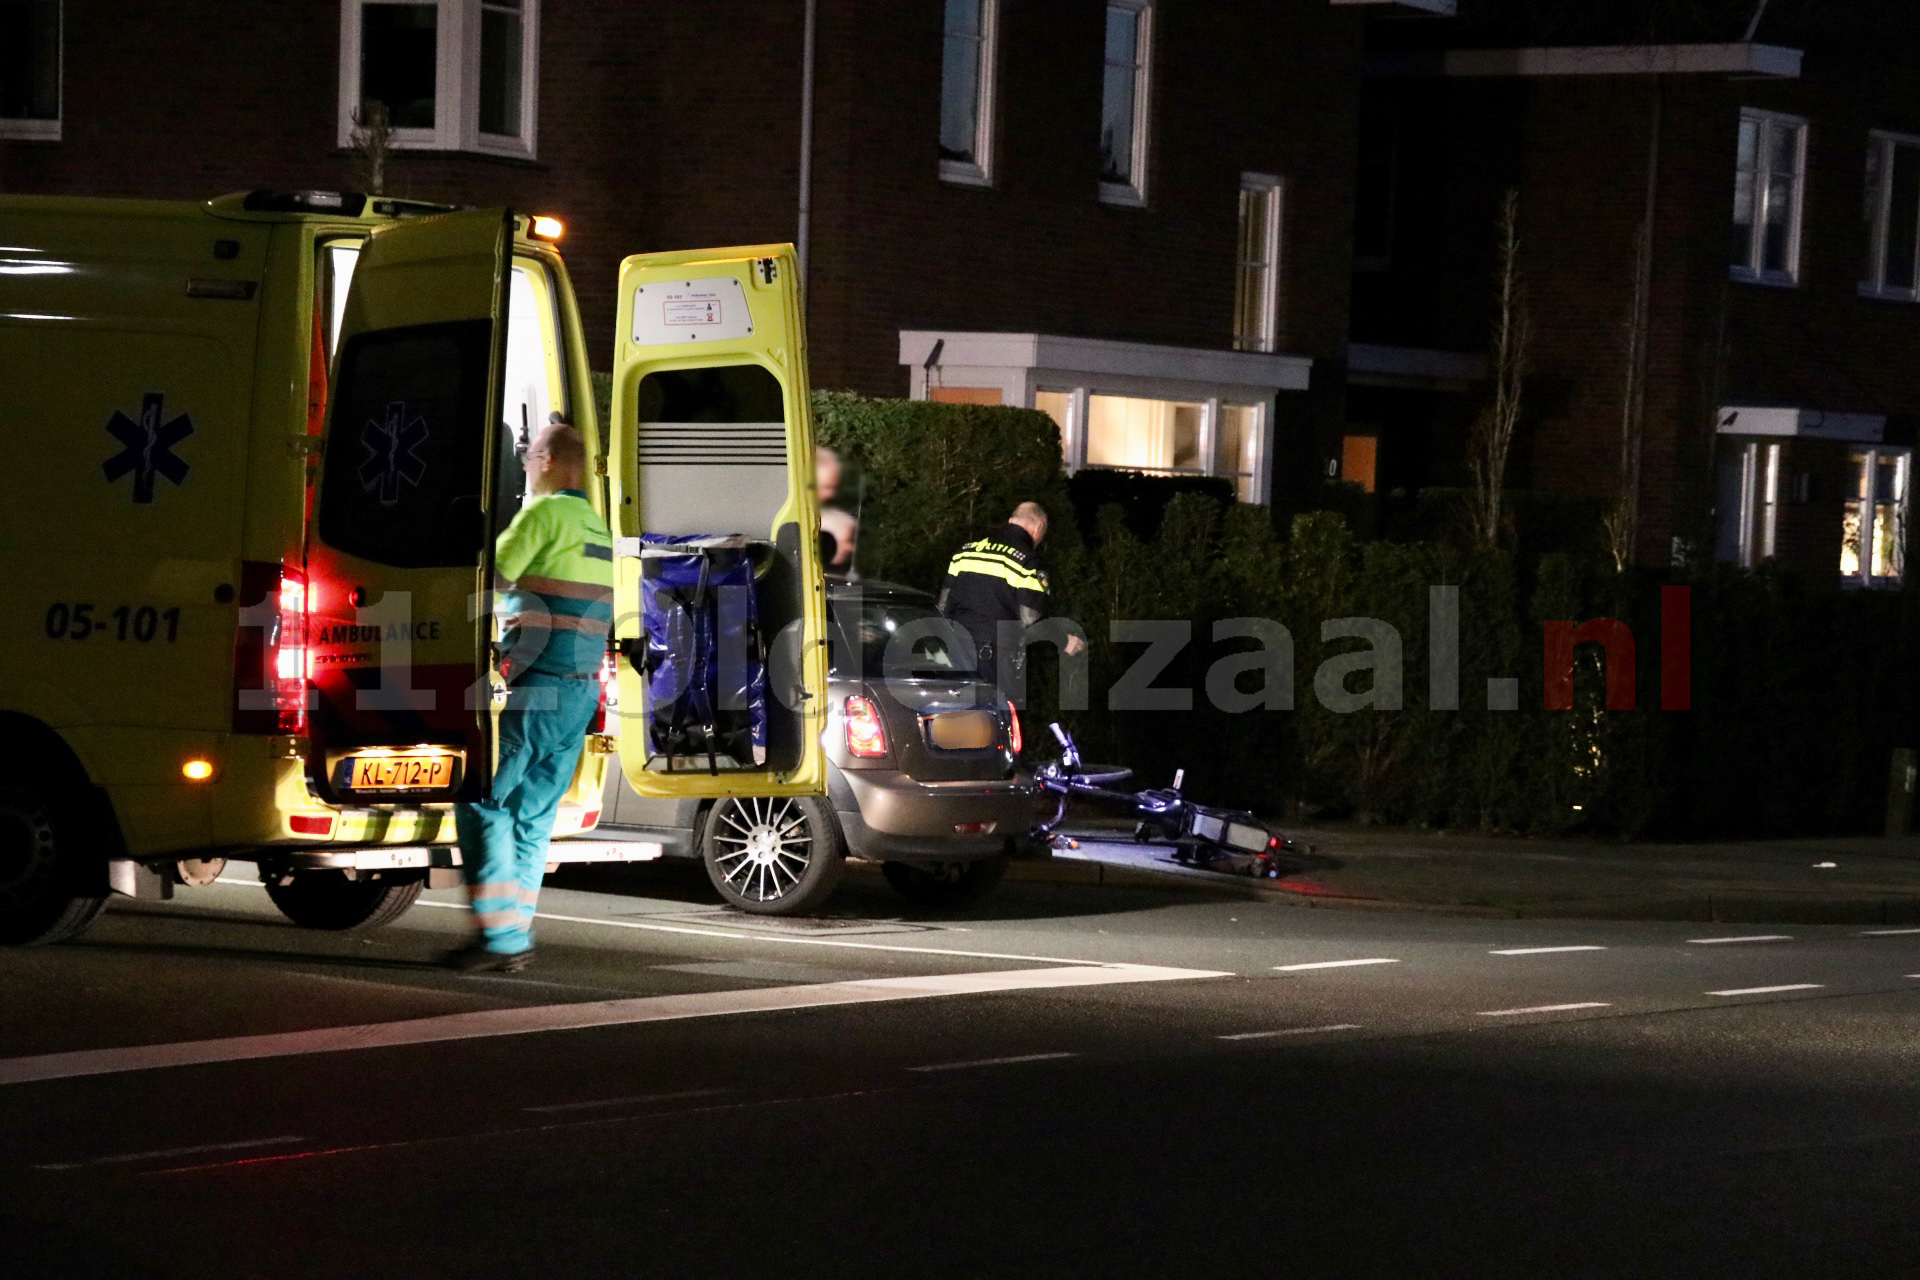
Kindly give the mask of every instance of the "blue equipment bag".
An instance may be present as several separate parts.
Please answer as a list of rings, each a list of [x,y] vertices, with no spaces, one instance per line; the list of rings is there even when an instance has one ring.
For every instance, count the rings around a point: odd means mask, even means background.
[[[767,559],[768,545],[735,535],[642,535],[641,578],[645,648],[642,668],[647,690],[645,726],[649,767],[671,772],[686,768],[754,768],[765,764],[767,739],[766,646],[758,624],[755,585],[756,567]]]

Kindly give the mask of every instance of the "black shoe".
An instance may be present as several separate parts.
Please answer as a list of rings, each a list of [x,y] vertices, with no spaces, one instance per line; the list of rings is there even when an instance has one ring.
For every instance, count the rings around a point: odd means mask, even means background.
[[[447,967],[461,973],[471,974],[493,972],[516,973],[526,970],[532,964],[533,954],[531,949],[515,953],[501,953],[490,951],[478,943],[449,954],[445,961]]]

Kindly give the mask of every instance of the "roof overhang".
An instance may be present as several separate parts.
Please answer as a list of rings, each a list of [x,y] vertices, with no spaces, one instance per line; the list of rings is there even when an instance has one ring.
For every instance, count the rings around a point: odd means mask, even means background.
[[[1457,0],[1329,0],[1333,6],[1357,6],[1364,5],[1377,6],[1388,5],[1412,9],[1439,15],[1452,16],[1457,13]]]
[[[1364,72],[1379,77],[1537,77],[1711,74],[1789,79],[1799,79],[1803,50],[1750,42],[1717,44],[1616,45],[1612,46],[1501,48],[1379,52],[1369,56]]]
[[[940,371],[949,383],[972,376],[968,371],[1024,371],[1029,382],[1058,381],[1068,385],[1111,385],[1122,391],[1137,391],[1150,382],[1190,388],[1240,389],[1265,395],[1282,390],[1306,390],[1313,362],[1310,357],[1183,347],[1041,334],[903,330],[899,334],[899,362],[916,370],[916,383],[929,372]]]
[[[1883,442],[1887,419],[1885,415],[1854,413],[1837,413],[1794,407],[1746,406],[1722,406],[1717,413],[1717,430],[1719,434],[1810,438],[1856,443],[1876,444]]]
[[[1486,356],[1475,353],[1397,346],[1355,343],[1349,345],[1347,356],[1348,385],[1463,390],[1487,376]]]

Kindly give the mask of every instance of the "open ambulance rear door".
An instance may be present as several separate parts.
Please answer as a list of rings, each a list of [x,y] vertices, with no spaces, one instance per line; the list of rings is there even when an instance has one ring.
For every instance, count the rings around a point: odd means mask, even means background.
[[[813,480],[814,449],[800,292],[792,246],[775,245],[634,256],[620,265],[609,448],[615,554],[621,762],[626,779],[641,797],[820,795],[827,784],[821,737],[827,701],[826,611]]]
[[[317,501],[308,533],[304,582],[279,584],[282,601],[304,604],[312,687],[310,772],[323,797],[337,804],[418,803],[484,798],[491,781],[490,608],[494,534],[502,517],[493,477],[500,433],[513,220],[504,210],[450,213],[377,227],[360,252],[341,320],[329,400]]]

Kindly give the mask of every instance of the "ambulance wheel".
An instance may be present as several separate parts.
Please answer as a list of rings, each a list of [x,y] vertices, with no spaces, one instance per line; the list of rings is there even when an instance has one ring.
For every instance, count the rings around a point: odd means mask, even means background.
[[[891,861],[883,863],[882,872],[891,886],[910,902],[923,907],[949,909],[968,905],[980,899],[997,886],[1006,873],[1009,860],[1004,854],[969,862],[948,861],[920,864]]]
[[[77,804],[62,804],[50,790],[34,785],[0,785],[0,945],[42,945],[73,937],[85,929],[103,910],[107,896],[104,886],[88,888],[81,883],[77,833],[84,827]]]
[[[422,879],[348,880],[340,870],[296,872],[289,884],[267,883],[266,892],[277,908],[292,922],[306,928],[332,931],[371,930],[392,922],[413,905],[425,886]]]
[[[710,808],[701,835],[701,854],[712,884],[729,905],[746,912],[769,915],[799,915],[822,906],[838,884],[845,862],[838,829],[824,799],[796,797],[742,797],[721,799]]]

